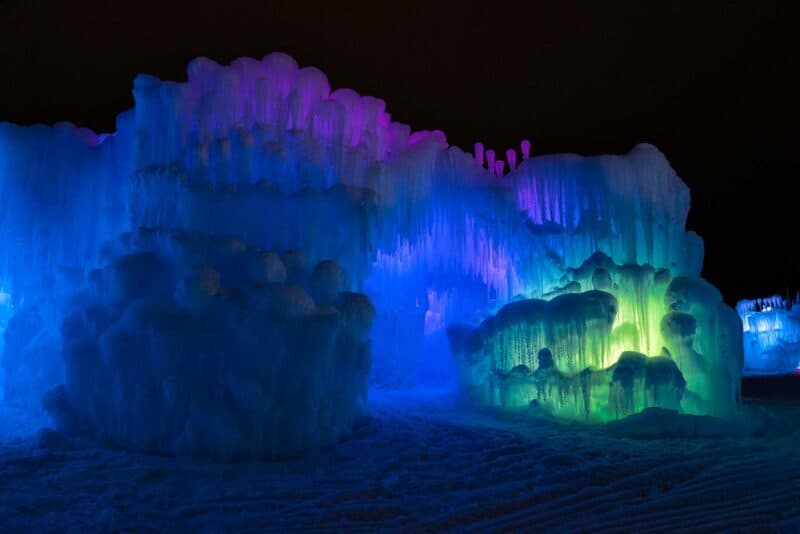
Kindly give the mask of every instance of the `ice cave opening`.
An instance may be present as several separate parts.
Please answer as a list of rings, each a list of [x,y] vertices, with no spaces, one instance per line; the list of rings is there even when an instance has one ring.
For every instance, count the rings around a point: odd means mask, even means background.
[[[685,227],[691,194],[659,149],[642,143],[623,156],[534,155],[529,140],[503,150],[476,144],[473,155],[449,144],[441,131],[416,131],[392,120],[383,100],[330,86],[321,70],[300,66],[286,54],[272,53],[261,59],[242,58],[225,67],[203,57],[189,63],[186,82],[168,82],[140,74],[133,83],[134,108],[119,114],[115,133],[103,136],[68,124],[25,127],[0,123],[0,259],[3,390],[7,400],[37,407],[42,402],[63,429],[89,434],[129,449],[210,455],[219,458],[292,456],[340,440],[368,398],[367,388],[399,388],[433,384],[453,385],[476,404],[514,410],[536,406],[559,417],[603,422],[658,406],[696,414],[729,415],[737,408],[743,354],[742,323],[715,288],[700,278],[704,243]]]

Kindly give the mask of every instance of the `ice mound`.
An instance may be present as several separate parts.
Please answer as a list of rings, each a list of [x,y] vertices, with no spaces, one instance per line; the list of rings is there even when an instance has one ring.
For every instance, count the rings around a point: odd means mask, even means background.
[[[791,422],[765,410],[752,408],[744,411],[736,417],[723,419],[707,415],[697,415],[680,413],[673,409],[651,407],[620,420],[612,421],[604,427],[613,436],[640,440],[732,438],[775,436],[790,434],[794,431]]]
[[[800,293],[793,301],[777,295],[771,297],[740,301],[737,305],[737,311],[743,323],[744,337],[744,368],[743,373],[748,375],[793,373],[800,369]]]
[[[375,312],[366,295],[348,292],[347,276],[337,263],[325,260],[311,269],[289,269],[302,264],[297,254],[265,251],[240,241],[169,230],[140,229],[103,246],[104,265],[89,274],[89,288],[73,298],[61,329],[66,370],[66,384],[49,395],[46,405],[67,430],[88,432],[117,446],[135,450],[211,456],[218,459],[290,457],[333,444],[347,432],[365,399],[370,365],[369,329]]]

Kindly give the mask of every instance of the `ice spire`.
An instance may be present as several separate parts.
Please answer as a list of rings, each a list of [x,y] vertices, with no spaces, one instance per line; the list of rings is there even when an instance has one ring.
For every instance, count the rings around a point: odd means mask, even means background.
[[[491,174],[492,172],[493,174],[495,167],[495,150],[491,149],[485,152],[487,163],[487,167]]]
[[[521,142],[521,146],[522,156],[523,161],[529,159],[531,150],[531,142],[526,139]]]
[[[478,165],[482,167],[484,166],[484,159],[485,153],[484,155],[485,149],[483,143],[477,142],[475,145],[475,159]]]
[[[506,158],[508,162],[509,166],[509,171],[513,171],[516,167],[517,161],[517,157],[515,149],[509,148],[506,152]]]

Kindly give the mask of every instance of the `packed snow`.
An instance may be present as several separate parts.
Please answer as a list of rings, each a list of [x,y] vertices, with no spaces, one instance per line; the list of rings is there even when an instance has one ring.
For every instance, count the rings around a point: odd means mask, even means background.
[[[618,428],[565,424],[525,413],[513,415],[471,408],[450,393],[432,391],[372,393],[368,417],[359,421],[347,441],[302,459],[273,462],[220,463],[193,457],[169,457],[122,452],[51,432],[38,433],[28,416],[17,419],[7,406],[0,418],[17,436],[0,444],[0,530],[15,531],[256,531],[533,531],[552,530],[574,532],[776,531],[791,532],[800,529],[800,405],[745,404],[746,417],[732,423],[715,419],[679,420],[689,416],[644,414],[638,421],[623,420]]]

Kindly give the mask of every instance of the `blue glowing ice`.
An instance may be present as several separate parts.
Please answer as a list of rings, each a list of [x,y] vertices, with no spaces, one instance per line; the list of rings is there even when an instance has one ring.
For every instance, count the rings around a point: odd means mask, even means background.
[[[623,350],[671,354],[695,363],[697,376],[685,377],[695,412],[727,412],[735,402],[736,388],[711,388],[712,368],[728,384],[737,381],[741,357],[728,322],[715,319],[724,312],[719,296],[698,282],[704,247],[698,235],[685,230],[690,193],[657,148],[642,143],[623,156],[531,155],[531,142],[521,141],[519,162],[515,147],[497,151],[476,143],[474,156],[448,144],[443,132],[412,132],[410,126],[392,121],[383,101],[345,89],[332,90],[324,74],[312,67],[300,68],[291,57],[276,53],[259,60],[241,58],[225,68],[204,57],[189,63],[187,83],[164,82],[142,74],[134,82],[135,108],[118,115],[116,132],[103,136],[67,125],[23,127],[0,123],[0,282],[7,312],[0,301],[0,328],[15,345],[13,356],[5,349],[6,390],[34,398],[66,377],[67,397],[82,377],[64,375],[54,354],[75,341],[60,323],[77,309],[84,316],[96,307],[119,311],[133,306],[133,296],[118,297],[92,289],[92,275],[129,256],[140,227],[205,236],[209,240],[234,237],[244,251],[275,251],[284,254],[271,268],[288,270],[291,283],[309,295],[309,310],[335,307],[336,298],[314,293],[311,266],[333,259],[348,276],[339,288],[366,294],[377,312],[372,329],[372,384],[382,386],[455,381],[461,371],[448,350],[447,328],[457,324],[476,326],[518,299],[551,299],[560,294],[593,290],[593,280],[621,301],[606,339],[579,340],[606,349],[586,355],[585,365],[608,368]],[[241,302],[236,313],[247,313],[252,292],[243,286],[247,262],[232,261],[236,268],[210,267],[221,273],[225,297]],[[691,340],[671,341],[659,322],[665,313],[679,309],[696,317],[698,329]],[[158,252],[175,269],[200,269],[208,257],[164,244]],[[152,383],[126,385],[144,399],[160,399],[165,393]],[[613,271],[582,272],[582,264],[603,254]],[[580,319],[563,322],[581,337]],[[512,350],[503,356],[509,366],[518,355]],[[490,381],[491,371],[469,380]]]
[[[744,340],[744,365],[743,374],[749,375],[764,374],[779,374],[795,372],[800,368],[800,294],[793,301],[777,295],[771,297],[741,301],[736,305],[743,324]]]

